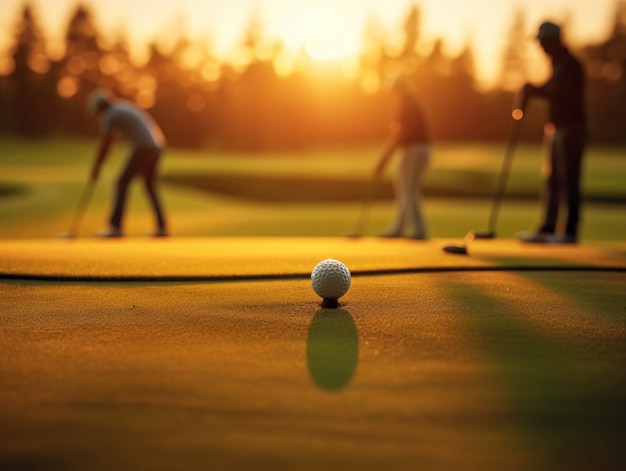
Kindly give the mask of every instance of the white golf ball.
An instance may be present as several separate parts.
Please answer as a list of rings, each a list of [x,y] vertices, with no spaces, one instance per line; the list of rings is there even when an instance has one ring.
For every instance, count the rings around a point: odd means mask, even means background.
[[[333,259],[327,259],[318,263],[314,268],[311,275],[311,281],[313,289],[319,296],[325,299],[337,299],[344,295],[349,289],[351,282],[351,274],[347,267],[340,261]]]

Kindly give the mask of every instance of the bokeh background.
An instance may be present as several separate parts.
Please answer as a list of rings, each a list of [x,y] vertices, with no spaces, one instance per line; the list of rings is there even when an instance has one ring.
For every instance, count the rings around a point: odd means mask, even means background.
[[[587,100],[593,137],[584,184],[588,201],[614,205],[624,204],[622,152],[626,143],[626,0],[527,0],[367,1],[260,0],[205,1],[83,0],[4,0],[0,5],[0,168],[0,235],[6,237],[44,235],[56,224],[60,230],[74,207],[94,151],[98,124],[84,113],[88,92],[101,85],[147,109],[162,127],[171,146],[162,174],[171,212],[180,216],[179,234],[328,234],[351,231],[345,215],[355,218],[356,207],[311,208],[310,203],[357,202],[362,196],[394,109],[384,86],[389,77],[403,75],[414,84],[428,117],[435,146],[435,160],[425,182],[427,198],[485,199],[471,210],[439,208],[426,201],[435,236],[463,233],[485,219],[503,153],[515,93],[526,81],[541,82],[549,78],[550,63],[534,39],[538,25],[547,18],[562,25],[566,42],[584,63],[588,77]],[[546,105],[534,100],[525,116],[511,189],[514,200],[526,200],[529,207],[511,209],[512,222],[519,230],[538,217],[527,208],[537,208]],[[96,195],[91,211],[103,222],[111,194]],[[189,222],[199,208],[214,215],[202,228]],[[391,205],[374,212],[374,228],[390,218]],[[236,213],[249,222],[262,213],[265,223],[228,225]],[[376,198],[391,203],[390,177]],[[269,215],[280,210],[285,212],[278,222]],[[593,226],[594,238],[604,230]],[[112,174],[121,166],[109,163]],[[145,210],[141,202],[133,214]],[[312,215],[305,223],[302,214]]]
[[[374,2],[252,1],[236,0],[223,7],[216,2],[84,1],[26,2],[5,0],[0,7],[3,20],[0,77],[0,132],[31,136],[93,133],[93,123],[84,118],[84,97],[96,86],[105,86],[149,109],[166,132],[172,145],[196,147],[209,145],[258,151],[367,140],[385,135],[389,99],[379,92],[388,77],[403,74],[415,83],[431,121],[435,140],[501,139],[509,124],[503,118],[512,103],[511,93],[528,80],[546,80],[549,64],[532,38],[541,19],[549,18],[562,24],[567,41],[586,64],[589,80],[589,107],[596,142],[626,142],[626,3],[622,0],[586,2],[559,1],[473,2],[469,16],[466,2]],[[529,137],[542,132],[542,111],[530,114],[526,128]]]

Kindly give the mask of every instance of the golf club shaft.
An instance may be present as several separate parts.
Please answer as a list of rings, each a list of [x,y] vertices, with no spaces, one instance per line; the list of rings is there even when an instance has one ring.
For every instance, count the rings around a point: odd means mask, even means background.
[[[357,222],[355,234],[360,237],[364,235],[367,223],[371,205],[375,195],[378,184],[378,178],[374,178],[370,183],[363,197],[361,208]]]
[[[78,232],[79,227],[83,217],[91,198],[95,185],[95,180],[91,179],[88,182],[81,195],[70,226],[69,234],[76,236]]]
[[[505,194],[514,154],[519,140],[522,120],[518,119],[511,122],[508,139],[506,145],[505,153],[497,186],[488,221],[488,231],[495,233],[499,212],[504,194]]]

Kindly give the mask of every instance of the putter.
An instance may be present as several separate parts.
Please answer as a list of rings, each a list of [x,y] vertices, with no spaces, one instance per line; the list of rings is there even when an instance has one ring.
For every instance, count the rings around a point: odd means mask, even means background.
[[[371,181],[366,190],[362,199],[362,203],[357,222],[354,234],[350,235],[351,238],[358,238],[363,237],[368,222],[371,205],[376,193],[379,180],[377,177]]]
[[[95,180],[90,179],[87,184],[82,193],[70,224],[68,232],[60,234],[56,237],[64,239],[71,239],[77,237],[80,224],[89,203],[95,187]]]
[[[496,238],[496,228],[502,201],[505,194],[514,155],[520,135],[523,113],[523,100],[521,103],[518,98],[518,105],[514,107],[512,115],[513,119],[510,126],[504,156],[496,190],[489,215],[487,230],[483,231],[471,231],[466,234],[463,245],[448,245],[443,248],[446,253],[463,254],[467,254],[467,248],[472,241],[476,239],[492,239]]]
[[[448,253],[464,255],[468,255],[468,247],[472,241],[476,238],[476,233],[473,231],[471,231],[466,234],[462,245],[447,245],[443,247],[443,251]]]
[[[495,195],[492,204],[489,216],[487,230],[479,232],[479,231],[474,232],[474,237],[478,239],[492,239],[496,237],[496,227],[503,198],[506,192],[507,185],[515,151],[518,143],[520,134],[522,121],[521,117],[518,119],[514,119],[511,124],[507,141],[504,158],[502,164]]]

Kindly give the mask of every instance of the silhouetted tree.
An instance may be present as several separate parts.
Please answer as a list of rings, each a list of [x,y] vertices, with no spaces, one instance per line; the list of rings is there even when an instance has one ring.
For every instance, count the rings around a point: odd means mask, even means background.
[[[615,5],[614,21],[608,38],[602,43],[584,48],[582,53],[587,63],[588,79],[588,103],[592,126],[592,131],[594,140],[626,143],[626,0],[618,0]]]
[[[367,92],[373,92],[378,90],[385,80],[385,66],[389,58],[385,50],[385,40],[386,34],[382,25],[377,17],[370,16],[366,22],[363,32],[363,41],[362,50],[359,58],[362,84],[363,89]]]
[[[211,103],[215,102],[215,87],[208,84],[197,71],[188,70],[183,63],[183,59],[193,45],[186,37],[180,37],[169,52],[164,52],[153,43],[150,47],[150,56],[147,64],[140,72],[135,98],[140,104],[149,110],[162,127],[170,145],[198,147],[206,143],[211,136],[214,112],[211,108]]]
[[[526,79],[528,41],[523,10],[516,11],[503,49],[499,88],[488,92],[478,89],[475,80],[473,51],[468,44],[457,56],[447,52],[443,40],[437,39],[428,55],[421,52],[421,13],[417,5],[410,8],[396,29],[404,36],[399,49],[387,43],[388,32],[375,17],[370,17],[363,32],[364,43],[360,61],[360,75],[349,81],[337,71],[317,75],[316,68],[320,66],[302,51],[296,59],[296,71],[287,76],[277,73],[275,59],[281,55],[282,46],[268,41],[258,15],[252,13],[232,62],[220,62],[207,50],[185,37],[185,27],[178,28],[179,38],[172,47],[162,48],[152,44],[148,62],[142,67],[132,62],[124,35],[101,37],[90,10],[80,3],[70,15],[65,36],[65,52],[61,60],[53,61],[47,55],[44,40],[30,5],[26,3],[17,18],[14,43],[10,51],[13,66],[8,75],[0,78],[0,129],[32,136],[51,131],[93,134],[96,123],[85,118],[84,107],[87,94],[96,86],[104,86],[150,110],[162,127],[172,145],[200,146],[212,141],[223,146],[257,150],[285,148],[363,140],[378,141],[384,133],[391,109],[388,94],[378,93],[389,76],[403,75],[414,84],[427,112],[434,139],[504,139],[509,124],[512,94]],[[626,142],[626,0],[616,0],[615,20],[608,38],[601,43],[584,48],[582,52],[589,74],[589,107],[597,140]],[[530,111],[525,119],[524,136],[534,138],[542,129]]]
[[[93,21],[91,12],[86,6],[79,4],[71,18],[65,35],[66,49],[65,53],[67,57],[82,56],[92,54],[100,55],[101,51],[97,30]]]
[[[528,35],[526,29],[526,19],[524,10],[518,10],[515,15],[514,19],[504,46],[501,63],[500,78],[500,87],[506,90],[518,91],[524,83],[528,81],[527,64],[527,55]]]
[[[444,52],[444,42],[441,38],[437,38],[434,43],[430,53],[426,57],[421,67],[422,73],[425,75],[430,75],[434,77],[444,77],[450,73],[450,59]]]
[[[91,120],[85,120],[85,103],[88,95],[94,88],[105,85],[109,82],[100,70],[100,63],[103,53],[98,34],[91,12],[86,6],[79,4],[70,18],[65,35],[65,52],[60,64],[60,74],[58,86],[58,92],[65,100],[63,107],[69,131],[77,133],[93,132],[94,124]]]
[[[420,30],[420,12],[417,6],[414,5],[410,10],[403,24],[404,40],[400,56],[402,58],[415,58],[417,53],[416,48],[419,40]]]
[[[50,65],[46,53],[44,40],[30,4],[25,4],[21,12],[21,16],[16,29],[15,41],[12,51],[12,56],[14,67],[6,81],[9,108],[10,130],[22,135],[40,135],[48,130],[48,118],[52,110],[46,107],[48,99],[45,94],[45,84],[44,75],[49,71]]]

